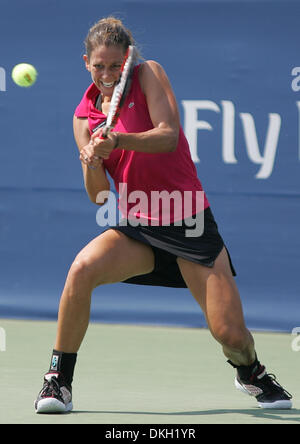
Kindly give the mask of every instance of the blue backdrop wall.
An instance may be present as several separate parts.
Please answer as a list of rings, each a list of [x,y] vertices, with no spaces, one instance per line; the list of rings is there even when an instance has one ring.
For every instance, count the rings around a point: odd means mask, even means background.
[[[155,59],[163,65],[173,85],[180,111],[182,124],[189,141],[193,158],[238,273],[237,280],[243,301],[246,318],[249,328],[289,331],[300,323],[300,263],[299,259],[300,185],[300,104],[299,1],[200,1],[164,1],[34,0],[0,0],[0,317],[56,319],[59,298],[69,266],[77,252],[103,229],[96,224],[97,207],[90,203],[83,188],[82,175],[72,131],[73,112],[91,79],[83,64],[83,41],[90,26],[103,16],[116,13],[133,32],[145,59]],[[188,290],[144,287],[120,284],[97,288],[93,297],[92,320],[106,322],[128,322],[205,327],[204,317]],[[10,80],[13,66],[21,62],[29,62],[36,66],[39,74],[37,82],[32,88],[19,88]]]

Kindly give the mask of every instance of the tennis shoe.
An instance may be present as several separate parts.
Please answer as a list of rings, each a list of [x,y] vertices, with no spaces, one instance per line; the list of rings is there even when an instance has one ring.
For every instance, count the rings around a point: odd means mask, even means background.
[[[34,404],[36,413],[65,413],[71,411],[73,407],[72,402],[72,394],[71,389],[64,382],[63,376],[58,372],[48,372],[44,377],[44,382],[42,390],[40,391],[36,400]]]
[[[256,398],[260,408],[273,409],[292,409],[292,395],[285,390],[278,382],[274,374],[267,374],[264,366],[260,365],[257,371],[253,374],[249,380],[241,380],[241,379],[238,373],[235,379],[235,384],[236,388],[247,394]]]

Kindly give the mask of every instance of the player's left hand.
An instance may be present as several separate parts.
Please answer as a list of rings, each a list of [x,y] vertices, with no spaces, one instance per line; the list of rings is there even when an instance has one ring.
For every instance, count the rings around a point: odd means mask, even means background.
[[[91,140],[88,144],[81,149],[79,159],[80,157],[81,162],[82,162],[92,169],[96,169],[97,167],[103,163],[103,159],[99,156],[95,154],[94,146],[94,142]]]

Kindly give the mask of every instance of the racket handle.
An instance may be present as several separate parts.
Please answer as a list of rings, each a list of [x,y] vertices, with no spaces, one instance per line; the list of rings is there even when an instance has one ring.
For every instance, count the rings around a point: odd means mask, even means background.
[[[104,129],[104,131],[102,131],[100,138],[100,139],[104,140],[102,139],[107,139],[108,137],[109,131],[108,129]]]

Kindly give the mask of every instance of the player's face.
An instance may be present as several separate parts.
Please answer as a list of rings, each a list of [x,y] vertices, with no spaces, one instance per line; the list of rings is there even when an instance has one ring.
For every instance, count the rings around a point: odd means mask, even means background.
[[[115,84],[119,81],[120,76],[120,72],[125,54],[122,46],[106,46],[102,45],[95,48],[92,52],[89,59],[85,54],[84,58],[87,70],[91,73],[92,80],[103,95],[107,96],[112,95]]]

